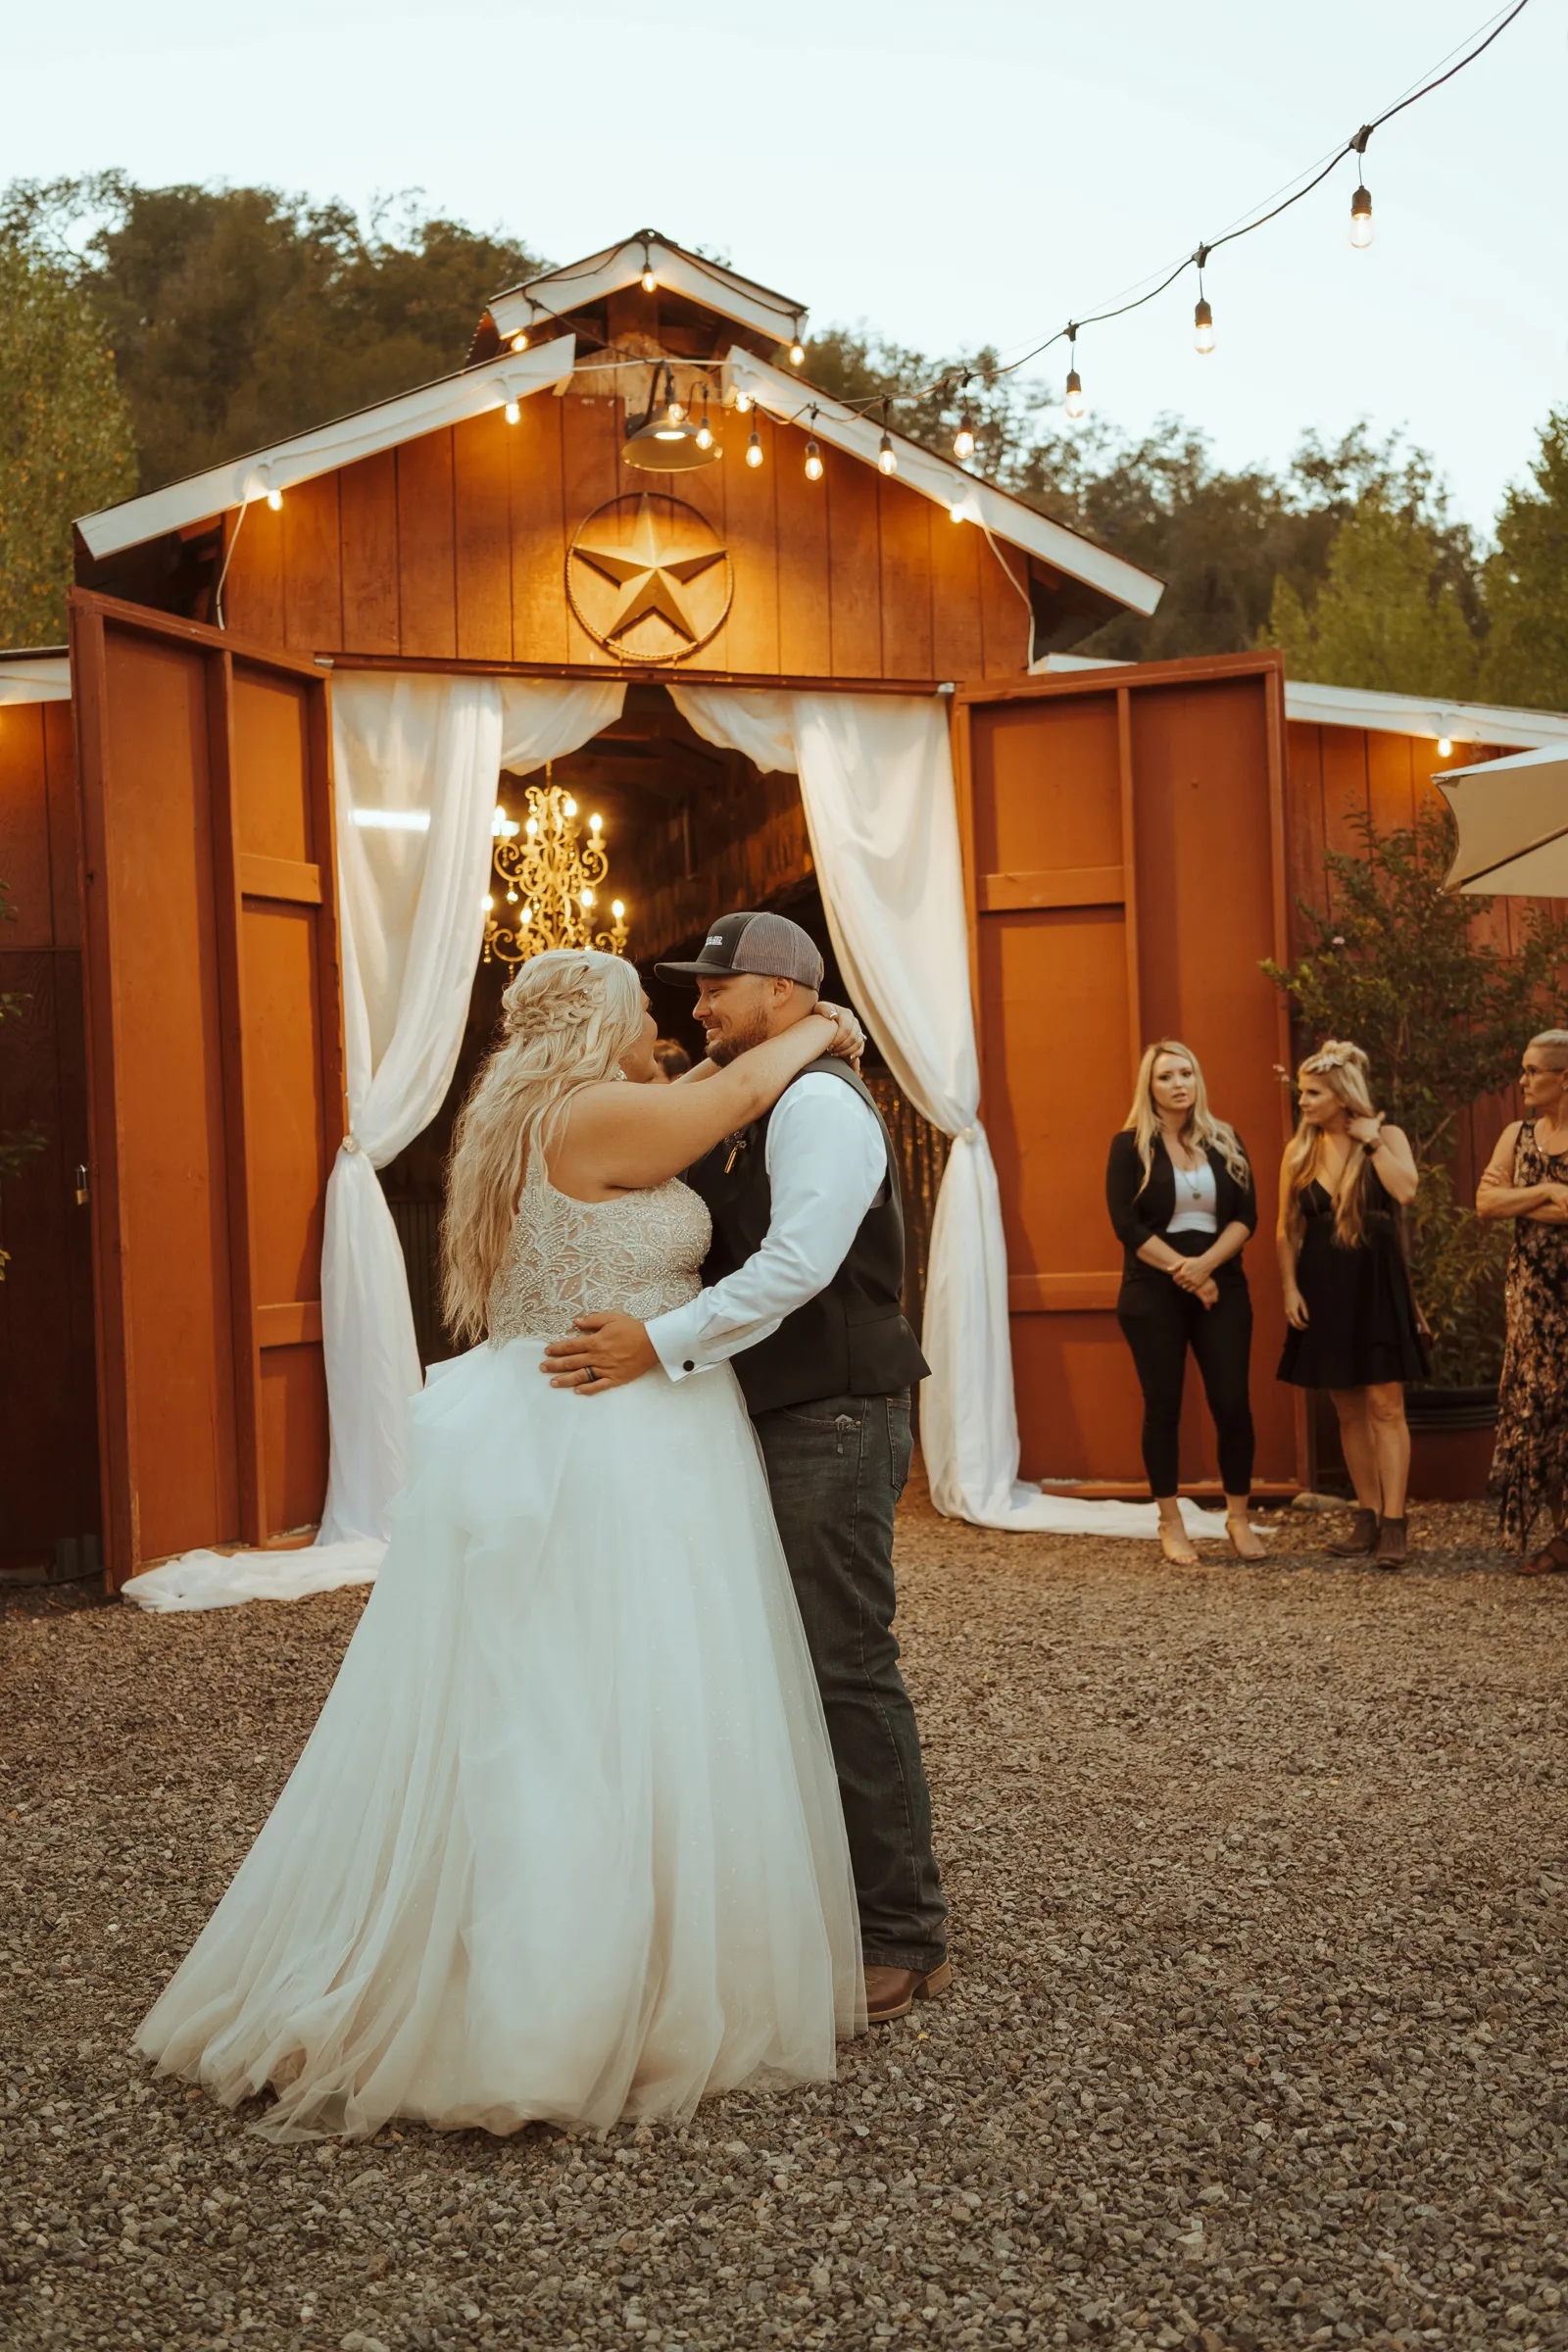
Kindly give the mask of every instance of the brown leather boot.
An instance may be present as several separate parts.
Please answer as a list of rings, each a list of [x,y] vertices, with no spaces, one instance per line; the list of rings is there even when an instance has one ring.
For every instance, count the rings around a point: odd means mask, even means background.
[[[867,1965],[864,1970],[868,2025],[888,2022],[908,2015],[915,2000],[928,2000],[942,1994],[951,1984],[953,1972],[951,1963],[945,1960],[929,1973],[881,1965]]]
[[[1373,1563],[1378,1569],[1395,1570],[1401,1566],[1407,1557],[1407,1521],[1403,1516],[1397,1519],[1384,1518],[1381,1522]]]
[[[1347,1558],[1365,1556],[1373,1552],[1378,1542],[1380,1525],[1379,1513],[1369,1508],[1358,1506],[1349,1532],[1347,1537],[1328,1545],[1327,1549],[1332,1556]]]

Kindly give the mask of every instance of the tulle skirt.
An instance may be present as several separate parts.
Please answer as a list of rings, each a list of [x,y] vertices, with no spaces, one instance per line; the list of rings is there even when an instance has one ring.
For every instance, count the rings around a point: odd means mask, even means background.
[[[369,2132],[393,2116],[507,2133],[535,2118],[601,2131],[621,2118],[685,2119],[705,2096],[759,2079],[779,2083],[831,2077],[837,2036],[864,2026],[863,1990],[851,1869],[824,1719],[751,1426],[727,1366],[673,1385],[661,1370],[592,1399],[554,1390],[537,1369],[542,1342],[519,1338],[438,1368],[415,1408],[410,1473],[383,1566],[321,1715],[280,1799],[203,1934],[137,2033],[139,2050],[231,2105],[270,2084],[277,2096],[258,2128],[276,2139]]]

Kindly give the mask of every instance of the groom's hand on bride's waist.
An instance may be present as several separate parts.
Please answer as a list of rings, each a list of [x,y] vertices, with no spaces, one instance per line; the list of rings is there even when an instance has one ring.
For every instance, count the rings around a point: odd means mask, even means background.
[[[635,1380],[658,1364],[659,1358],[643,1323],[627,1315],[612,1312],[588,1314],[575,1318],[573,1337],[549,1344],[540,1370],[552,1376],[553,1387],[575,1389],[579,1395],[593,1395]]]

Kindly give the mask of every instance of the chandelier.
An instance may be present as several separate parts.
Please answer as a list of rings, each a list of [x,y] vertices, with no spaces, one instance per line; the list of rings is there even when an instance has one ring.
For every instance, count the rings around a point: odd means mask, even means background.
[[[582,843],[576,800],[564,788],[555,786],[547,763],[544,784],[526,786],[526,817],[520,824],[498,803],[492,824],[494,889],[486,899],[483,958],[514,966],[553,949],[596,949],[618,956],[624,954],[628,938],[623,901],[612,900],[611,928],[598,930],[598,892],[609,873],[602,819],[597,813],[588,817],[589,840]]]

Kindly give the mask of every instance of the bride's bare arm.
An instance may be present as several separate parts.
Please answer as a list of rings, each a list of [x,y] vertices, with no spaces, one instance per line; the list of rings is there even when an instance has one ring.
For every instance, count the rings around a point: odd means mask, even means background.
[[[697,1085],[676,1085],[662,1088],[609,1084],[585,1090],[573,1102],[567,1132],[553,1154],[552,1179],[568,1192],[634,1190],[656,1185],[689,1167],[723,1137],[749,1124],[772,1105],[789,1082],[812,1061],[832,1052],[840,1042],[841,1025],[834,1017],[815,1011],[778,1035],[749,1050]]]

